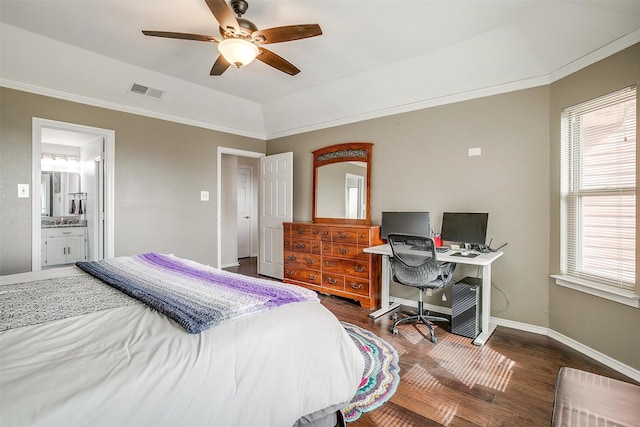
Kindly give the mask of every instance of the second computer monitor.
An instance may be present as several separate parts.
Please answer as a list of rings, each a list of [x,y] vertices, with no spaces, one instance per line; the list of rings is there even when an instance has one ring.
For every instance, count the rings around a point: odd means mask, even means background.
[[[396,233],[427,237],[430,236],[430,221],[429,212],[382,212],[381,229],[381,236],[383,239],[387,239],[388,235]]]
[[[442,221],[441,236],[444,241],[466,244],[464,243],[482,245],[486,244],[486,238],[488,218],[488,213],[472,213],[450,212],[444,212]]]

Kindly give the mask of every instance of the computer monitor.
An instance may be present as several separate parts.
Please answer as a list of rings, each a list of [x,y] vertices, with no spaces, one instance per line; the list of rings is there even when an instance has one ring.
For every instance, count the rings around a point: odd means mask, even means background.
[[[442,221],[441,238],[445,241],[466,244],[485,245],[488,219],[488,213],[472,213],[450,212],[444,212]]]
[[[429,212],[382,212],[381,229],[381,236],[383,239],[387,239],[389,234],[400,233],[408,234],[418,236],[424,236],[428,237],[431,233]]]

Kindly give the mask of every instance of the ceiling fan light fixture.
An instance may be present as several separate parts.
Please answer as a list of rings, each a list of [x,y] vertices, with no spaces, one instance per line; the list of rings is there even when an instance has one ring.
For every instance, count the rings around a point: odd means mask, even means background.
[[[229,64],[232,64],[239,68],[252,62],[260,52],[257,46],[251,42],[243,39],[235,38],[229,38],[221,41],[218,45],[218,49],[221,54]]]

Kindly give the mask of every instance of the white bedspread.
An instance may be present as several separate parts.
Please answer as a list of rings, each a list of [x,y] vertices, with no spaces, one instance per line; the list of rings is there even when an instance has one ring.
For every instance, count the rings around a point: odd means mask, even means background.
[[[28,426],[291,426],[299,417],[351,399],[357,390],[364,369],[362,356],[334,315],[316,301],[290,304],[209,329],[200,334],[188,334],[176,323],[143,305],[133,305],[6,331],[0,333],[0,423],[1,427]],[[40,279],[45,276],[68,274],[85,274],[74,268],[2,277],[1,284]]]

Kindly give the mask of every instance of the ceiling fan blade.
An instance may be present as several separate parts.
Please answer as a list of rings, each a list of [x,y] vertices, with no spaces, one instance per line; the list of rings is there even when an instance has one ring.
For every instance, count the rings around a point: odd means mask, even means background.
[[[252,37],[256,42],[264,44],[276,43],[289,41],[307,38],[322,35],[322,30],[318,24],[305,24],[303,25],[296,25],[277,27],[266,29],[256,31],[252,33]]]
[[[237,32],[239,29],[239,24],[231,9],[224,0],[205,0],[208,6],[219,24],[223,29],[232,28]]]
[[[271,66],[292,76],[297,74],[301,71],[292,64],[278,55],[266,49],[259,47],[260,53],[256,58],[266,64]]]
[[[222,40],[220,38],[215,36],[203,35],[187,33],[168,32],[162,31],[156,31],[142,30],[143,34],[147,36],[153,36],[158,37],[180,39],[189,40],[211,42],[218,43]]]
[[[223,74],[230,65],[224,58],[222,55],[219,55],[211,70],[210,75],[214,76],[218,76]]]

